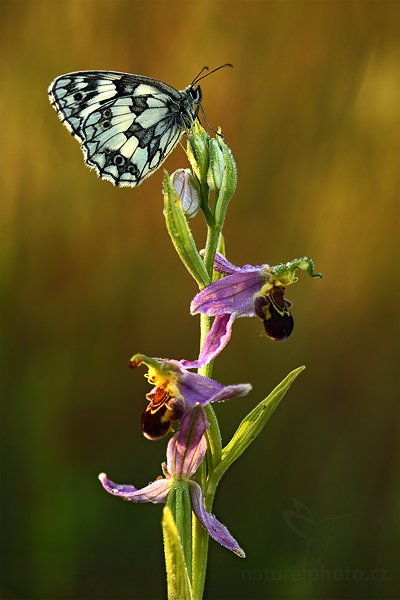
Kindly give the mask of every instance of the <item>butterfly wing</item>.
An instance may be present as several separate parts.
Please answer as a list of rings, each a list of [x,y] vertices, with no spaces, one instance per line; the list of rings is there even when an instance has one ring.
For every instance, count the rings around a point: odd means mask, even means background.
[[[97,171],[100,177],[119,186],[136,186],[159,167],[176,145],[186,128],[182,118],[182,106],[188,102],[193,102],[189,93],[185,89],[182,93],[162,82],[147,77],[123,73],[103,71],[86,71],[66,74],[55,79],[49,87],[49,97],[61,120],[81,145],[86,163]]]

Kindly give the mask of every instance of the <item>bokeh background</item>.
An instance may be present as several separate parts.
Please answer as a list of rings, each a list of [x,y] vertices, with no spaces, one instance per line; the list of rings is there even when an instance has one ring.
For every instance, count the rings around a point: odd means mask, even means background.
[[[258,440],[227,474],[218,492],[214,511],[248,552],[243,562],[211,541],[206,597],[212,599],[396,599],[398,408],[394,393],[397,266],[395,202],[399,202],[400,112],[400,3],[384,1],[184,1],[3,0],[1,4],[1,161],[3,410],[2,497],[2,594],[4,599],[68,599],[85,600],[155,599],[165,597],[159,506],[126,504],[103,493],[96,475],[104,470],[116,481],[143,485],[159,474],[167,443],[144,440],[138,424],[148,387],[142,373],[128,369],[129,356],[138,351],[151,355],[195,358],[198,345],[198,320],[189,316],[188,305],[196,290],[169,243],[162,214],[161,170],[137,189],[116,189],[84,167],[78,144],[61,125],[47,99],[47,84],[61,73],[86,69],[110,69],[150,75],[183,89],[205,63],[212,67],[232,61],[235,70],[223,70],[203,82],[204,106],[210,124],[221,125],[239,166],[239,184],[228,214],[225,230],[228,257],[238,264],[277,263],[304,255],[312,257],[325,279],[312,281],[305,273],[287,295],[294,303],[295,330],[289,341],[278,345],[263,338],[261,322],[243,318],[236,324],[232,342],[215,366],[215,376],[223,382],[253,382],[253,393],[216,408],[226,442],[243,416],[295,366],[307,366]],[[179,147],[165,164],[170,173],[187,162]],[[200,217],[192,225],[201,246],[205,237]]]

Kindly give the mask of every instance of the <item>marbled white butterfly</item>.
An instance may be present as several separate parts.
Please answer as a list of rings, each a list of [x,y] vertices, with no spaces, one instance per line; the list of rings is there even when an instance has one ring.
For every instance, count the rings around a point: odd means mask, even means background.
[[[221,66],[201,77],[205,66],[188,87],[180,91],[158,80],[144,76],[119,72],[103,71],[86,71],[69,73],[56,78],[49,86],[49,98],[62,122],[80,143],[86,164],[95,169],[100,177],[118,186],[137,186],[157,169],[172,151],[183,134],[191,129],[201,107],[202,93],[198,81],[226,65]]]

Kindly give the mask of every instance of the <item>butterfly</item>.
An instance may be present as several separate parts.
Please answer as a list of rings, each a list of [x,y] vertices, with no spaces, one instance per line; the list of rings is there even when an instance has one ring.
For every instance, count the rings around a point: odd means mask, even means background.
[[[177,144],[183,134],[190,131],[201,108],[202,93],[198,81],[227,65],[223,65],[201,76],[208,67],[204,67],[188,87],[180,91],[159,80],[140,75],[109,71],[86,71],[74,72],[59,76],[50,85],[48,91],[50,101],[62,122],[79,142],[83,151],[85,163],[96,171],[99,176],[117,186],[136,186],[158,169]]]

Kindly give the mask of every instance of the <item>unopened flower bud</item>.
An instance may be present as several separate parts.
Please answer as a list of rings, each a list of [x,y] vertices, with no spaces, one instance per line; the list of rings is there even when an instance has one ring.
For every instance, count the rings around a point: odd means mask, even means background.
[[[214,138],[210,140],[209,147],[209,165],[207,175],[207,183],[210,189],[215,190],[220,190],[222,185],[222,180],[224,172],[225,165],[224,156],[219,144],[217,140]]]
[[[199,186],[197,179],[193,175],[190,169],[177,169],[171,176],[171,181],[175,188],[181,200],[183,211],[186,217],[193,218],[197,213],[200,207],[201,200]]]
[[[188,138],[187,151],[187,155],[191,166],[194,173],[202,185],[206,182],[208,166],[209,164],[209,143],[210,137],[208,133],[202,128],[200,124],[196,121],[193,129]]]

